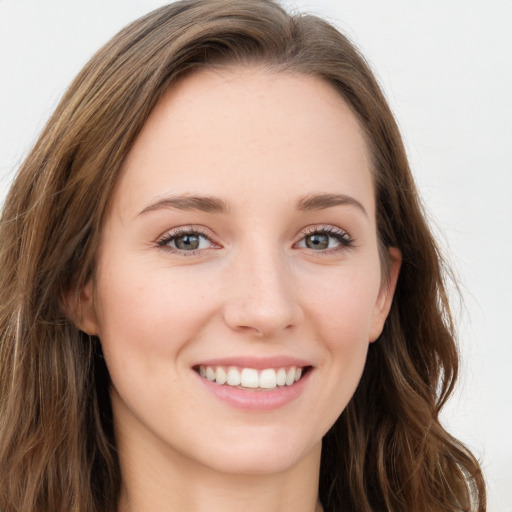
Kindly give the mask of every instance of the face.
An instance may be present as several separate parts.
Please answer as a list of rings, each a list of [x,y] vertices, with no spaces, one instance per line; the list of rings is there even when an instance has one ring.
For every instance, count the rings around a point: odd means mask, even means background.
[[[281,471],[320,451],[321,439],[347,405],[361,377],[369,344],[379,336],[389,309],[398,268],[398,255],[393,251],[389,281],[383,282],[377,242],[374,198],[368,151],[356,118],[335,90],[317,78],[253,69],[216,72],[206,70],[183,79],[160,100],[129,153],[112,194],[102,230],[95,277],[82,292],[82,329],[99,336],[111,377],[114,418],[120,450],[126,446],[226,472],[251,473]]]

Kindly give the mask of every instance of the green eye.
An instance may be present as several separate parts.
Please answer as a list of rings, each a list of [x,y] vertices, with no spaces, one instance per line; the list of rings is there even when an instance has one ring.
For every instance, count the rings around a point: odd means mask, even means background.
[[[305,237],[305,244],[308,248],[316,250],[321,250],[329,248],[329,236],[325,234],[320,234],[318,233],[316,234],[309,235]]]
[[[182,235],[178,237],[174,238],[174,244],[177,249],[188,251],[189,250],[194,250],[199,249],[201,241],[199,235],[195,234],[185,234],[187,235]]]
[[[319,252],[324,251],[334,251],[352,246],[353,241],[349,235],[344,231],[338,228],[332,227],[326,228],[319,228],[306,233],[302,239],[295,245],[300,248],[304,248]]]
[[[159,246],[172,252],[181,253],[192,253],[199,250],[208,249],[212,247],[213,243],[207,235],[192,230],[190,231],[186,231],[170,232],[158,242],[158,246]]]

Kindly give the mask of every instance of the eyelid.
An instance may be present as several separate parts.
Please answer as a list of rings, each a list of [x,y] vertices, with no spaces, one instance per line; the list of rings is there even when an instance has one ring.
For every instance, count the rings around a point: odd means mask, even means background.
[[[208,229],[199,225],[187,225],[176,227],[168,230],[161,235],[155,240],[155,244],[161,249],[175,254],[187,256],[192,256],[208,250],[222,248],[222,245],[216,241],[216,236]],[[299,247],[317,255],[326,255],[339,252],[354,247],[354,238],[345,230],[336,226],[319,224],[305,227],[301,231],[293,245],[295,247],[308,236],[314,234],[326,234],[338,240],[339,245],[331,248],[315,250],[308,248]],[[169,246],[169,242],[174,239],[186,234],[195,234],[204,237],[211,243],[211,247],[193,250],[183,250]]]
[[[179,226],[168,230],[161,235],[155,240],[155,244],[160,248],[169,252],[181,255],[192,256],[212,248],[220,248],[221,246],[216,240],[215,235],[209,230],[202,226],[194,225],[187,225],[183,226]],[[186,251],[171,247],[167,245],[170,241],[183,235],[187,235],[188,234],[195,234],[205,238],[213,245],[207,249],[201,249]]]
[[[308,226],[302,230],[298,238],[294,243],[294,246],[296,246],[308,236],[314,234],[326,234],[338,239],[340,245],[334,248],[322,250],[316,250],[300,247],[300,249],[305,249],[316,255],[326,255],[349,249],[354,247],[354,239],[346,230],[333,225],[326,225],[320,224],[318,225],[314,225]]]
[[[311,225],[304,228],[301,233],[302,236],[314,233],[321,232],[331,233],[344,234],[350,236],[346,230],[330,224],[314,224],[316,225]]]

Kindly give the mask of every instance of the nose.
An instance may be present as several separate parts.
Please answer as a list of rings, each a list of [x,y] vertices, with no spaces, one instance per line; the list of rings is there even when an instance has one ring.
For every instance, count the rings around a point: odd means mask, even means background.
[[[262,338],[281,334],[285,331],[289,331],[300,324],[303,318],[303,311],[298,300],[296,287],[289,268],[284,257],[276,253],[265,252],[261,251],[240,257],[234,266],[230,269],[228,297],[224,305],[224,321],[232,329],[239,332],[243,332]]]

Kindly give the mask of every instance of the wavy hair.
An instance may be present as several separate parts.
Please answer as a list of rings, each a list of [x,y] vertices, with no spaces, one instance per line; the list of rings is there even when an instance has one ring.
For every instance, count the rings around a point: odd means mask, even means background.
[[[312,15],[290,15],[272,0],[183,0],[156,10],[126,27],[93,56],[68,89],[18,173],[6,200],[0,226],[0,508],[4,512],[115,512],[121,480],[109,398],[109,378],[98,339],[78,330],[60,307],[64,293],[80,290],[93,273],[103,214],[123,160],[160,96],[180,77],[195,70],[214,67],[262,65],[275,72],[291,72],[317,77],[330,83],[350,105],[364,131],[372,156],[379,239],[382,247],[398,247],[404,257],[392,309],[379,340],[370,346],[365,370],[355,395],[323,440],[319,495],[325,511],[456,512],[485,511],[485,487],[479,466],[472,454],[440,425],[439,412],[452,391],[457,376],[458,358],[446,292],[444,264],[424,217],[396,122],[368,65],[348,39],[328,23]]]

